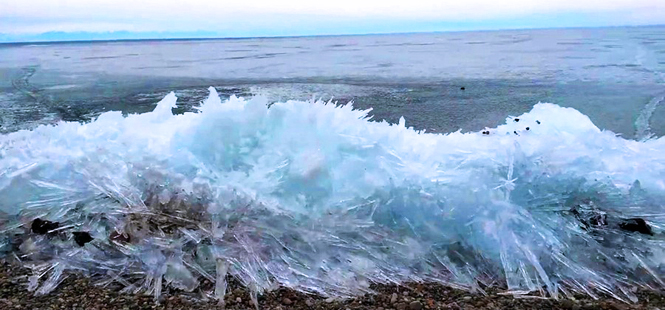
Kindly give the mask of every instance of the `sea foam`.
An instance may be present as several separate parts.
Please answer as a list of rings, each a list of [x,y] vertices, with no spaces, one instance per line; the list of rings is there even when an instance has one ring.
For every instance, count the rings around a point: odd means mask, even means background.
[[[227,275],[237,278],[255,294],[281,286],[338,298],[370,292],[369,284],[433,281],[474,290],[498,283],[514,294],[534,293],[556,297],[578,292],[591,295],[608,294],[623,300],[636,300],[631,287],[662,287],[664,245],[661,230],[665,221],[662,205],[665,197],[665,139],[627,140],[597,128],[588,117],[575,110],[547,103],[537,103],[529,113],[507,119],[505,124],[481,132],[433,134],[407,129],[403,117],[398,124],[369,121],[368,112],[321,101],[288,101],[269,105],[265,98],[231,98],[222,102],[213,87],[197,113],[171,114],[177,99],[173,92],[160,101],[153,112],[125,117],[119,112],[107,112],[87,124],[65,122],[0,136],[0,249],[5,256],[15,255],[34,271],[29,288],[42,295],[54,289],[68,269],[90,275],[102,284],[118,282],[130,293],[146,292],[158,297],[166,285],[192,292],[205,277],[217,285],[210,294],[220,298],[225,294]],[[76,244],[86,232],[93,241]]]

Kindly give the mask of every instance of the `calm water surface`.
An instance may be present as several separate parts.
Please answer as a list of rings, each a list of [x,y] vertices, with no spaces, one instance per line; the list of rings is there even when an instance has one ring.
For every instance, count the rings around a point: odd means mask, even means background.
[[[552,102],[562,106],[573,107],[587,115],[600,127],[630,138],[665,135],[665,110],[663,100],[665,92],[665,27],[570,29],[319,37],[172,41],[144,41],[21,44],[0,44],[0,122],[3,133],[61,120],[87,121],[104,111],[121,110],[127,113],[138,113],[151,110],[156,102],[169,92],[174,90],[180,98],[178,112],[189,110],[207,95],[206,87],[214,86],[224,95],[264,95],[273,100],[333,98],[341,103],[352,101],[359,108],[373,108],[374,119],[395,122],[404,115],[408,125],[433,132],[474,131],[501,123],[507,116],[524,113],[538,102]]]

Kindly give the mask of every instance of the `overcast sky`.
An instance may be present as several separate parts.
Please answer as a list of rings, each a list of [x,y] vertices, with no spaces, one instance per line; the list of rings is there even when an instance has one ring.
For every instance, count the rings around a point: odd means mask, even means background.
[[[184,1],[164,0],[25,0],[18,1],[2,0],[0,4],[0,33],[21,35],[57,31],[86,31],[91,32],[122,31],[144,32],[148,31],[181,32],[208,31],[227,36],[254,36],[353,33],[397,32],[546,27],[608,26],[627,25],[665,24],[665,0],[410,0],[388,0],[376,1],[354,0],[265,0],[217,1],[195,0]]]

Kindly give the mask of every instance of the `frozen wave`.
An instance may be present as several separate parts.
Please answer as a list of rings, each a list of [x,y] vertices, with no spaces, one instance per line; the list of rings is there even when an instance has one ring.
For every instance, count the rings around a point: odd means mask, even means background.
[[[369,291],[370,282],[435,281],[475,290],[500,281],[514,294],[534,292],[555,297],[576,292],[634,300],[633,286],[662,287],[664,245],[661,231],[665,218],[661,208],[665,192],[665,139],[632,141],[598,129],[589,118],[575,110],[541,102],[525,115],[507,119],[504,125],[477,133],[430,134],[406,128],[403,118],[395,125],[368,121],[367,112],[320,101],[289,101],[271,105],[263,98],[220,100],[213,87],[197,113],[171,114],[177,98],[172,92],[150,113],[123,117],[120,112],[106,112],[91,124],[65,123],[0,136],[0,245],[5,254],[15,253],[35,270],[29,287],[42,295],[57,287],[65,270],[76,270],[95,276],[101,283],[120,282],[128,292],[147,292],[159,296],[165,284],[187,291],[195,290],[203,277],[216,283],[213,296],[225,295],[227,274],[236,277],[255,294],[281,285],[326,296],[349,296]],[[87,242],[79,237],[87,233],[93,238]]]

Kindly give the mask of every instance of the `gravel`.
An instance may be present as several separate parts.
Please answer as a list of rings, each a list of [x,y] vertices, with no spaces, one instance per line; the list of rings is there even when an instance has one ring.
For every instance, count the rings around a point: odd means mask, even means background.
[[[628,304],[609,298],[594,300],[585,296],[578,296],[574,299],[556,300],[535,297],[519,298],[500,294],[497,289],[487,289],[487,295],[471,293],[432,283],[411,283],[403,286],[389,285],[376,285],[372,287],[378,294],[361,296],[347,300],[327,299],[320,296],[306,294],[283,288],[259,296],[260,309],[310,309],[319,310],[336,309],[411,310],[434,309],[567,309],[589,310],[593,309],[614,310],[645,309],[654,310],[665,309],[665,291],[638,291],[639,303]],[[167,310],[184,309],[223,309],[218,301],[207,297],[203,290],[214,286],[210,283],[202,283],[202,289],[191,293],[187,293],[165,288],[163,297],[157,302],[151,296],[123,294],[119,293],[120,287],[97,287],[86,277],[70,274],[55,291],[45,296],[35,296],[27,290],[27,271],[10,263],[0,263],[0,309],[42,309],[46,310],[69,309],[101,310],[112,309],[163,309]],[[248,292],[235,281],[230,281],[228,292],[225,298],[225,309],[254,309]]]

